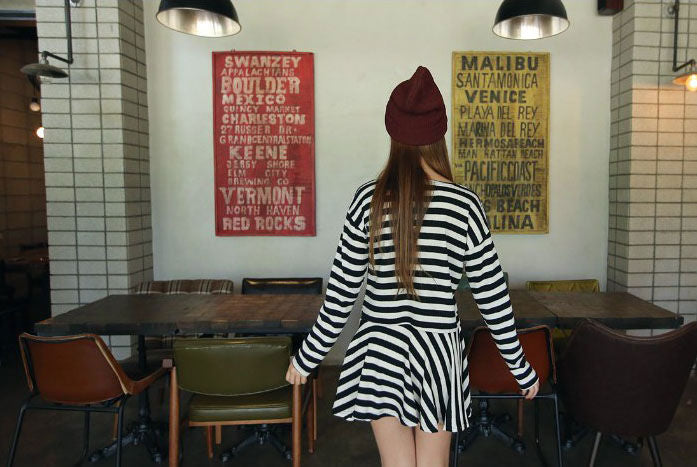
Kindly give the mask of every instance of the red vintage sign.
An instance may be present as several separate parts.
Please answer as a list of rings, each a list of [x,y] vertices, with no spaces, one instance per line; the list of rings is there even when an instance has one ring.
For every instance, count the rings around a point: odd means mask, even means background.
[[[268,235],[302,236],[315,235],[314,120],[314,66],[312,53],[290,52],[255,52],[231,51],[227,52],[213,52],[213,82],[216,232],[218,236]]]

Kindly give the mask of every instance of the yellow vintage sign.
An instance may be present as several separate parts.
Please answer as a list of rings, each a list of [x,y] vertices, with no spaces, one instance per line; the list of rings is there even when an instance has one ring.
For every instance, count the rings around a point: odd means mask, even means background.
[[[548,157],[549,135],[549,53],[487,52],[453,52],[452,117],[452,162],[455,181],[467,186],[479,195],[486,211],[492,232],[505,233],[548,233]]]

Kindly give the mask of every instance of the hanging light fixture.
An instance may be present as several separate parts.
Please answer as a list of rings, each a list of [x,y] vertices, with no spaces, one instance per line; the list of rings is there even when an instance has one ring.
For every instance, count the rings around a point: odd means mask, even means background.
[[[230,0],[161,0],[156,17],[161,24],[177,31],[199,36],[212,37],[220,37],[232,35],[239,33],[241,28],[236,11]]]
[[[38,98],[34,97],[30,100],[29,109],[33,112],[37,112],[41,110],[41,107]]]
[[[673,84],[684,86],[689,91],[693,92],[697,91],[697,64],[694,59],[690,59],[684,63],[678,66],[677,61],[678,35],[678,30],[680,3],[679,0],[676,0],[673,6],[669,7],[669,13],[674,16],[673,61],[672,71],[677,72],[684,68],[689,67],[689,71],[683,73],[672,80]]]
[[[36,136],[41,139],[44,139],[44,131],[45,131],[43,126],[39,126],[35,131]]]
[[[544,38],[562,33],[568,28],[570,23],[564,6],[560,0],[504,0],[501,4],[496,15],[493,31],[496,35],[506,38],[527,40]]]
[[[683,74],[677,77],[673,81],[673,83],[679,85],[684,85],[688,91],[694,92],[697,91],[697,72],[695,69],[694,64],[688,73]]]
[[[33,63],[22,67],[20,71],[30,77],[34,77],[39,81],[48,82],[52,78],[67,78],[69,74],[60,68],[49,64],[48,57],[50,57],[68,64],[69,65],[73,63],[72,37],[71,26],[70,0],[65,0],[64,4],[65,20],[65,24],[68,47],[68,58],[64,58],[47,51],[41,51],[41,60],[37,63]],[[76,7],[79,2],[73,0],[73,3]]]

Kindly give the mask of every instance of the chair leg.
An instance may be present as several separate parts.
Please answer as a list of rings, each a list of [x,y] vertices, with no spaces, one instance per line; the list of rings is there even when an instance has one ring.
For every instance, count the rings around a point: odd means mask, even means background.
[[[21,430],[25,413],[26,413],[28,402],[27,400],[21,407],[18,415],[16,427],[8,459],[7,467],[12,467],[14,460]]]
[[[116,461],[116,467],[121,467],[122,448],[123,426],[124,413],[126,402],[125,398],[119,406],[117,428]]]
[[[314,421],[314,408],[311,402],[307,407],[306,414],[306,432],[308,444],[308,452],[313,454],[314,450],[314,425],[313,427]]]
[[[543,465],[547,465],[542,452],[540,440],[539,425],[539,399],[535,397],[533,401],[534,407],[534,432],[537,455]],[[519,404],[522,400],[517,400]]]
[[[651,455],[653,461],[654,467],[661,467],[662,464],[658,447],[655,436],[649,436],[648,439],[648,443]]]
[[[317,403],[318,391],[317,393],[318,382],[315,377],[312,381],[312,396],[313,418],[313,440],[317,440]]]
[[[178,467],[179,459],[180,416],[180,402],[176,368],[176,366],[170,370],[170,396],[169,401],[170,405],[169,416],[169,467]]]
[[[323,398],[323,387],[320,376],[320,370],[318,366],[317,368],[316,378],[317,380],[317,393],[319,398]]]
[[[222,441],[222,425],[216,425],[215,428],[215,441],[217,445],[221,445]]]
[[[459,441],[459,432],[458,430],[455,434],[453,448],[451,456],[452,456],[452,467],[458,467]]]
[[[597,432],[595,438],[591,455],[589,462],[589,467],[594,467],[598,451],[602,436],[602,432]]]
[[[561,436],[559,415],[558,398],[556,392],[553,396],[554,411],[555,423],[555,429],[557,449],[557,454],[558,466],[563,467],[562,448]]]
[[[213,426],[209,425],[205,427],[205,431],[206,441],[207,452],[209,459],[213,459],[213,449],[212,430]]]
[[[89,442],[90,420],[90,413],[88,410],[84,415],[84,422],[83,445],[83,450],[81,458],[81,462],[85,460],[88,454],[89,450]]]
[[[113,422],[112,439],[114,441],[116,440],[117,436],[118,418],[118,414],[114,414]],[[118,408],[120,401],[115,404]]]
[[[300,467],[301,445],[301,428],[302,424],[301,413],[302,408],[301,393],[301,384],[293,384],[292,407],[292,467]]]

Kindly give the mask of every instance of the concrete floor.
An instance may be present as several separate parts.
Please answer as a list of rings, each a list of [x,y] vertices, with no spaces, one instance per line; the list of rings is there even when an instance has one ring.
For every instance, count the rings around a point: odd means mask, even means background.
[[[324,367],[322,371],[325,395],[320,401],[317,448],[313,455],[303,451],[302,465],[307,467],[320,466],[324,467],[341,466],[363,467],[379,466],[379,457],[369,424],[362,422],[346,422],[330,414],[338,373],[337,367]],[[28,413],[19,446],[15,466],[72,466],[80,456],[82,433],[82,414],[50,412]],[[657,438],[665,466],[697,466],[697,450],[697,379],[693,376],[669,431]],[[495,439],[480,438],[465,452],[459,455],[459,466],[528,466],[539,465],[534,448],[531,406],[526,411],[527,454],[519,455],[504,447]],[[18,407],[27,392],[22,369],[16,361],[5,361],[0,371],[0,464],[5,465]],[[283,459],[269,444],[261,446],[253,444],[225,465],[238,466],[287,466],[291,463]],[[211,461],[206,456],[203,432],[199,429],[191,429],[184,433],[184,455],[183,466],[223,465],[217,457],[222,449],[216,446],[216,455]],[[635,456],[627,455],[609,441],[601,445],[597,466],[652,466],[647,447]],[[102,445],[110,441],[111,415],[95,414],[92,418],[92,448]],[[591,447],[591,437],[587,436],[578,446],[564,453],[566,466],[585,466]],[[124,449],[124,466],[153,466],[143,446],[130,446]],[[554,466],[550,417],[552,411],[543,409],[541,416],[543,423],[543,441],[548,458]],[[166,421],[166,405],[159,404],[159,392],[157,388],[151,392],[154,418]],[[241,437],[241,432],[232,428],[224,428],[222,448],[229,446]],[[129,404],[127,419],[133,419],[138,403],[133,399]],[[494,406],[494,410],[507,409],[513,413],[514,406],[507,401]],[[92,464],[98,466],[114,465],[112,459]],[[283,433],[288,440],[288,431]],[[514,422],[509,422],[511,430]]]

